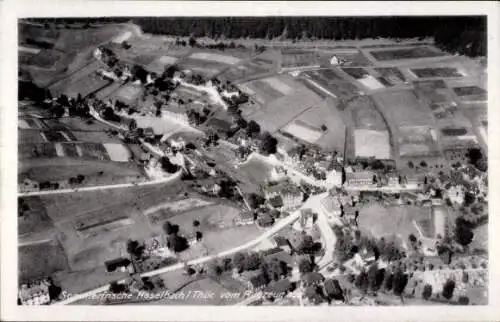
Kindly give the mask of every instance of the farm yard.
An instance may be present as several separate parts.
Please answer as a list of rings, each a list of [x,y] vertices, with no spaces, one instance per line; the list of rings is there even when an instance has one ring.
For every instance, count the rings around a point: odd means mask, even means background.
[[[446,54],[432,47],[426,46],[420,46],[416,47],[407,48],[399,49],[392,49],[372,50],[369,52],[376,60],[381,61],[401,60],[406,59],[410,59],[429,58],[445,56]]]

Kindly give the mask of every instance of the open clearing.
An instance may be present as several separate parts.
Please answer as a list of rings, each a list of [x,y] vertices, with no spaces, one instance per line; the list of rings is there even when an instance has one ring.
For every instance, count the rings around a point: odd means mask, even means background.
[[[247,162],[243,165],[238,168],[242,171],[249,177],[251,181],[257,184],[264,184],[270,177],[270,173],[273,167],[262,160],[258,158],[252,158]]]
[[[355,152],[355,156],[362,158],[367,158],[374,157],[377,159],[391,159],[391,150],[389,138],[389,135],[387,131],[381,131],[361,129],[354,130]]]
[[[365,129],[382,131],[386,131],[387,127],[383,117],[376,107],[371,97],[367,96],[360,96],[350,101],[347,105],[346,110],[350,111],[354,124],[355,129]]]
[[[307,142],[312,144],[316,142],[323,134],[320,128],[314,127],[307,124],[301,121],[297,120],[290,123],[281,130],[299,139]]]
[[[126,162],[130,161],[131,155],[130,151],[122,144],[108,143],[103,143],[104,148],[105,148],[107,153],[112,161],[117,162]]]
[[[425,46],[420,46],[411,48],[403,49],[395,49],[373,50],[369,53],[379,61],[399,60],[404,59],[412,59],[425,58],[445,56],[446,54],[435,49],[431,47]]]
[[[379,74],[382,78],[393,86],[396,85],[403,83],[407,80],[406,79],[401,71],[396,67],[381,67],[379,68],[375,68],[374,70],[379,73]]]

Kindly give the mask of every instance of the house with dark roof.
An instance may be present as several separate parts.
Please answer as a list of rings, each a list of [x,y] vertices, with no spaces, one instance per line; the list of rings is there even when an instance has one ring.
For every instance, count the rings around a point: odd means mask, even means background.
[[[282,279],[282,280],[271,282],[264,290],[264,295],[272,297],[276,299],[277,298],[281,298],[285,296],[289,292],[293,291],[294,289],[294,284],[288,279]]]
[[[280,262],[284,262],[288,267],[293,267],[294,263],[293,257],[288,253],[282,249],[278,247],[265,251],[261,253],[266,261],[276,260]]]
[[[258,218],[257,221],[258,225],[262,227],[268,227],[273,225],[274,224],[274,220],[269,213],[260,213]]]
[[[292,249],[290,244],[287,238],[280,236],[276,236],[274,239],[276,246],[278,247],[289,254],[291,253]]]

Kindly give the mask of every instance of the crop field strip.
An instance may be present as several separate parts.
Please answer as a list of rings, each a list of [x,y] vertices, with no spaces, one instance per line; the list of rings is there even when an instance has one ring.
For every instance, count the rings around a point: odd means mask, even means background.
[[[446,54],[430,48],[425,46],[419,46],[419,47],[399,49],[395,49],[373,50],[369,52],[376,60],[381,61],[399,60],[408,59],[415,59],[424,58],[439,57],[447,55]]]

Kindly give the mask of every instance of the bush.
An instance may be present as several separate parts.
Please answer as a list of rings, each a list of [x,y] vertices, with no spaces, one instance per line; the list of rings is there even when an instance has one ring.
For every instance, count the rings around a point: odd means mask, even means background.
[[[458,304],[463,305],[468,305],[469,303],[469,298],[465,296],[460,296],[458,300]]]
[[[453,294],[455,287],[456,286],[454,281],[450,279],[448,279],[445,283],[443,287],[442,293],[441,293],[444,298],[448,300],[450,300],[453,296]]]

